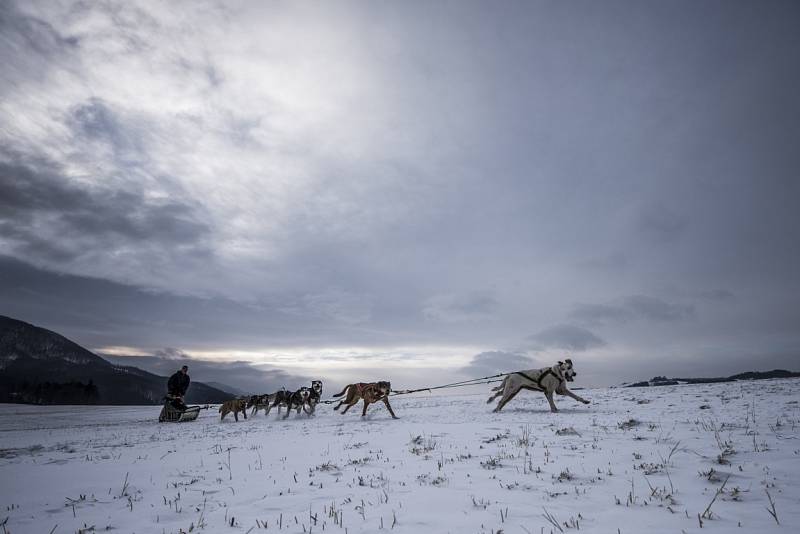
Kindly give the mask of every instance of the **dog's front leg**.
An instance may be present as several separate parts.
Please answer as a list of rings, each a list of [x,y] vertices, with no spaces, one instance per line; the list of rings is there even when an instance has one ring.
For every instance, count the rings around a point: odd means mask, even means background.
[[[573,392],[569,390],[565,387],[563,387],[558,393],[562,395],[568,396],[574,399],[579,402],[586,404],[590,404],[590,401],[583,398]]]
[[[234,417],[236,422],[238,422],[238,411],[234,411],[233,414],[234,412]]]
[[[551,391],[545,391],[545,395],[547,399],[551,409],[551,412],[556,413],[559,411],[554,403],[553,396],[553,392]]]
[[[362,417],[365,417],[367,412],[368,404],[369,404],[366,399],[363,400],[364,404],[362,412]]]
[[[387,397],[383,397],[383,401],[391,415],[393,419],[399,419],[395,414],[392,409],[390,405]]]

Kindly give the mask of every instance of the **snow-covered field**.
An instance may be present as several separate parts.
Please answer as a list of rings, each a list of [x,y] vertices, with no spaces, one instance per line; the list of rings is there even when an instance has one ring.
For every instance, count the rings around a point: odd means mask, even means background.
[[[344,417],[322,404],[313,418],[293,415],[286,421],[262,414],[236,424],[230,416],[220,424],[216,410],[203,411],[198,421],[182,424],[156,423],[159,407],[38,407],[0,404],[0,522],[4,533],[66,533],[103,531],[147,533],[212,532],[343,532],[454,533],[645,532],[796,532],[800,523],[800,379],[710,385],[581,391],[593,404],[585,406],[564,397],[555,399],[562,412],[550,414],[543,394],[523,392],[498,415],[485,404],[489,387],[459,396],[408,395],[391,398],[400,420],[392,420],[383,406],[372,405],[365,421],[354,407]]]

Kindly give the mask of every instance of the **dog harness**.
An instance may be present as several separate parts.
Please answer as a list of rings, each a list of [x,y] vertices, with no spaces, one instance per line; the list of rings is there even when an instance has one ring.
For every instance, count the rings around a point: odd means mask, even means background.
[[[552,371],[552,368],[548,368],[540,374],[538,378],[534,378],[524,372],[520,371],[514,373],[520,375],[533,383],[534,381],[539,390],[546,391],[542,383],[545,377],[549,374],[551,374],[556,377],[559,381],[559,386],[565,379]]]
[[[375,401],[380,400],[388,396],[381,394],[379,390],[374,383],[356,383],[355,386],[360,396],[364,397],[364,391],[368,390],[372,390],[376,391],[376,396]]]

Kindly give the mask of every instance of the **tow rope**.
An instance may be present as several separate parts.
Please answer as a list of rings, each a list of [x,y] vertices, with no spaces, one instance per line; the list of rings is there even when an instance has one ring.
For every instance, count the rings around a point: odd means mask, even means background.
[[[416,389],[396,390],[392,391],[388,396],[395,396],[408,394],[425,391],[429,391],[448,388],[461,387],[499,382],[500,382],[499,377],[504,377],[510,373],[502,373],[499,374],[462,381],[436,386],[426,387]],[[322,400],[318,403],[325,404],[331,404],[339,401],[339,399],[332,399],[330,400]]]
[[[394,396],[419,392],[424,391],[430,391],[440,389],[469,386],[497,382],[501,380],[491,380],[505,376],[510,373],[503,373],[494,375],[467,380],[451,383],[443,385],[406,390],[399,390],[393,391],[390,395]]]

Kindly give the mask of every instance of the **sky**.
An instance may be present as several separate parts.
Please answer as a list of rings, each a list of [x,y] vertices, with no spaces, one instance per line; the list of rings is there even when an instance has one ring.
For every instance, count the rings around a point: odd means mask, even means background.
[[[541,366],[572,357],[579,386],[602,386],[655,376],[721,376],[752,369],[800,368],[800,4],[791,1],[349,2],[0,2],[0,313],[49,328],[109,358],[165,373],[189,360],[192,377],[254,392],[321,377],[332,385],[389,378],[395,387],[410,388]]]

